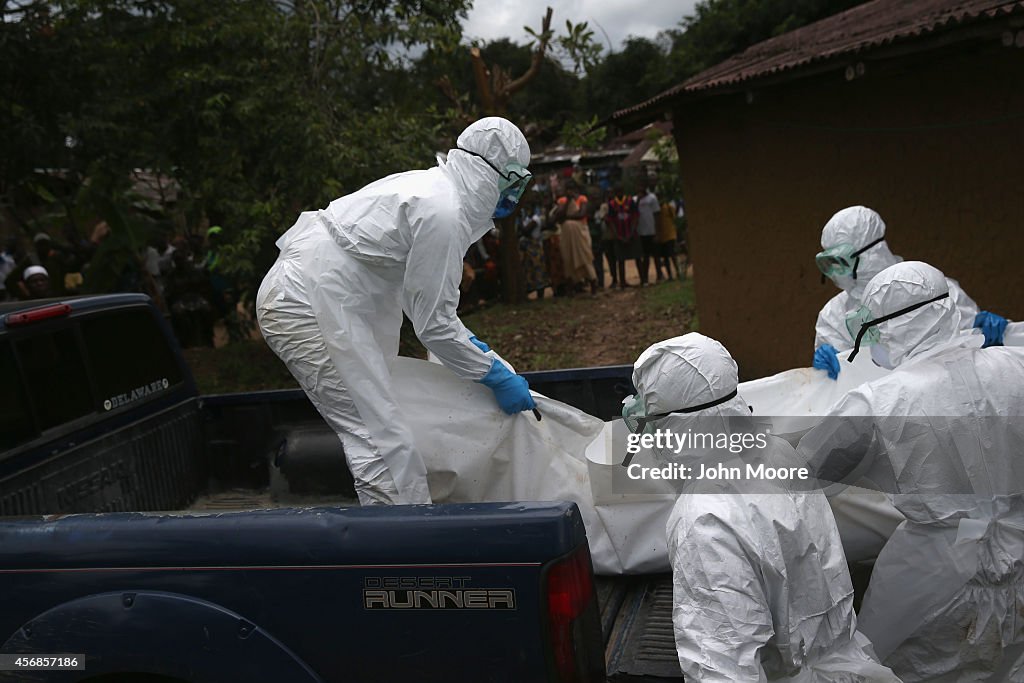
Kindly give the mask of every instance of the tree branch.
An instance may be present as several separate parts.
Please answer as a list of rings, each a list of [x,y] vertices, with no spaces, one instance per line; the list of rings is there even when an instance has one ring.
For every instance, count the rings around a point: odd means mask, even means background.
[[[551,35],[550,28],[553,11],[549,6],[542,23],[541,38],[532,56],[531,64],[527,71],[521,76],[508,84],[504,89],[503,94],[506,98],[522,89],[538,74],[544,58]]]
[[[437,86],[445,97],[451,102],[455,110],[455,114],[459,121],[467,124],[473,121],[474,117],[467,113],[463,105],[463,101],[456,92],[449,78],[445,75],[433,82]]]
[[[487,115],[496,115],[494,98],[490,85],[487,68],[479,49],[474,46],[470,50],[474,76],[482,108]]]

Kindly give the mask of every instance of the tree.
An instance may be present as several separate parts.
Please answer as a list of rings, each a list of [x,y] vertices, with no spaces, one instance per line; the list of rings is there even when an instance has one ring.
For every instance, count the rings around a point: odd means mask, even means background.
[[[540,34],[533,33],[538,39],[533,49],[529,66],[517,78],[500,65],[496,64],[489,69],[483,59],[479,48],[473,45],[469,51],[472,64],[477,96],[482,110],[486,115],[506,116],[509,100],[539,74],[552,34],[550,27],[553,11],[549,6],[542,21],[542,28]],[[525,287],[522,277],[516,226],[513,217],[497,220],[499,235],[499,265],[502,276],[502,288],[503,300],[508,303],[517,303],[525,299]]]
[[[394,171],[431,165],[433,152],[482,111],[502,114],[528,129],[561,130],[639,102],[754,43],[857,4],[857,0],[703,0],[692,15],[655,41],[635,38],[602,59],[587,24],[566,22],[564,33],[552,30],[553,13],[546,13],[539,30],[525,29],[534,42],[522,46],[507,40],[465,47],[460,26],[471,0],[151,0],[4,0],[0,7],[0,193],[5,216],[29,235],[55,221],[84,227],[99,218],[141,233],[124,242],[130,247],[143,239],[144,223],[133,220],[130,175],[139,168],[174,180],[180,188],[175,217],[181,227],[197,231],[206,219],[225,228],[224,266],[241,278],[255,278],[274,256],[273,237],[288,226],[301,209],[322,206],[337,196]],[[444,75],[448,86],[442,100],[435,84]]]
[[[529,51],[529,61],[523,69],[521,63],[510,68],[522,55],[522,49],[505,40],[490,45],[491,55],[498,58],[489,63],[485,60],[484,51],[479,45],[471,45],[468,52],[472,69],[474,88],[479,109],[485,115],[508,117],[512,98],[544,73],[544,66],[548,61],[549,47],[554,42],[563,53],[572,59],[578,70],[591,66],[599,50],[593,43],[593,34],[584,22],[575,25],[570,21],[566,21],[566,34],[558,37],[551,28],[553,9],[548,7],[542,20],[540,32],[528,27],[523,28],[535,40],[524,49]],[[518,236],[513,218],[497,220],[500,237],[499,262],[502,274],[502,299],[509,303],[521,302],[525,297],[518,248]],[[466,112],[466,101],[455,88],[450,77],[444,75],[436,82],[454,106],[457,117],[464,120],[475,118]]]
[[[671,68],[679,82],[755,44],[863,3],[865,0],[702,0],[696,6],[693,14],[684,18],[680,25],[682,30],[673,30],[668,33],[673,42],[670,58]]]
[[[131,170],[142,167],[173,178],[180,184],[180,209],[190,229],[197,229],[204,218],[223,227],[227,244],[222,256],[227,270],[244,279],[258,276],[274,236],[289,225],[301,209],[315,207],[388,173],[431,164],[441,120],[413,98],[407,55],[414,46],[458,43],[468,1],[404,0],[226,0],[214,4],[203,0],[30,0],[16,11],[5,2],[2,45],[4,92],[12,95],[1,111],[6,146],[2,167],[5,196],[31,179],[41,160],[65,168],[96,192],[114,197],[125,190]]]
[[[538,39],[529,65],[525,71],[516,77],[499,64],[495,64],[489,69],[483,60],[479,47],[473,45],[469,51],[472,63],[477,95],[481,108],[485,115],[493,116],[504,115],[507,111],[509,98],[521,90],[539,73],[552,34],[550,27],[553,10],[549,6],[542,21],[542,29],[540,34],[533,33]]]
[[[647,100],[675,84],[675,79],[669,67],[668,50],[654,41],[639,37],[629,37],[620,51],[608,53],[587,75],[586,82],[588,108],[602,119],[615,111]]]

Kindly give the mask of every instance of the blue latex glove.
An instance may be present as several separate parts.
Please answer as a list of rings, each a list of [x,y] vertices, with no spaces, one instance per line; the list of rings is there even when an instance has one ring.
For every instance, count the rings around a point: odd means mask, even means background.
[[[973,328],[979,328],[983,333],[985,340],[982,348],[986,348],[990,346],[1003,346],[1003,337],[1008,321],[1001,316],[987,311],[982,311],[977,314],[973,324]]]
[[[511,372],[501,361],[494,359],[488,373],[479,382],[490,388],[494,392],[497,402],[504,412],[508,414],[513,414],[523,411],[535,409],[536,405],[529,391],[528,382],[522,377]]]
[[[819,369],[826,370],[830,379],[837,380],[840,369],[840,364],[837,355],[836,349],[830,344],[823,344],[816,349],[813,359],[812,367]]]
[[[489,346],[484,342],[478,339],[474,334],[469,337],[470,342],[474,344],[478,348],[485,353],[489,352],[491,350]]]

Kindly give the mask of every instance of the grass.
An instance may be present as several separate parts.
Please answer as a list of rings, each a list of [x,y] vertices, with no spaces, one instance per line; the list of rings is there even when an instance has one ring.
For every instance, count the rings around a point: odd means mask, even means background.
[[[569,298],[548,298],[514,305],[496,304],[462,315],[465,325],[520,371],[542,370],[632,363],[641,352],[654,342],[695,330],[697,323],[692,279],[684,282],[673,281],[649,287],[601,292],[595,299],[585,295]],[[225,393],[268,389],[293,388],[297,386],[285,367],[259,338],[214,349],[187,349],[185,355],[202,393]],[[421,358],[427,355],[407,322],[402,331],[401,354]]]
[[[201,393],[206,394],[227,393],[273,389],[298,388],[297,384],[285,366],[273,353],[261,338],[236,342],[220,348],[193,348],[183,350],[186,361],[192,370]]]

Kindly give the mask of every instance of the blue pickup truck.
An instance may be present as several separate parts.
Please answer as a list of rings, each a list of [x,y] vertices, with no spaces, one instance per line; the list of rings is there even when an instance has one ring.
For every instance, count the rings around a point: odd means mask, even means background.
[[[671,630],[671,586],[666,576],[595,578],[579,510],[571,503],[539,502],[358,508],[337,440],[299,390],[201,396],[167,325],[147,296],[115,295],[0,306],[0,681],[64,681],[164,683],[422,681],[636,681],[681,680]],[[536,389],[601,416],[611,416],[631,389],[628,367],[537,373],[529,378]]]

